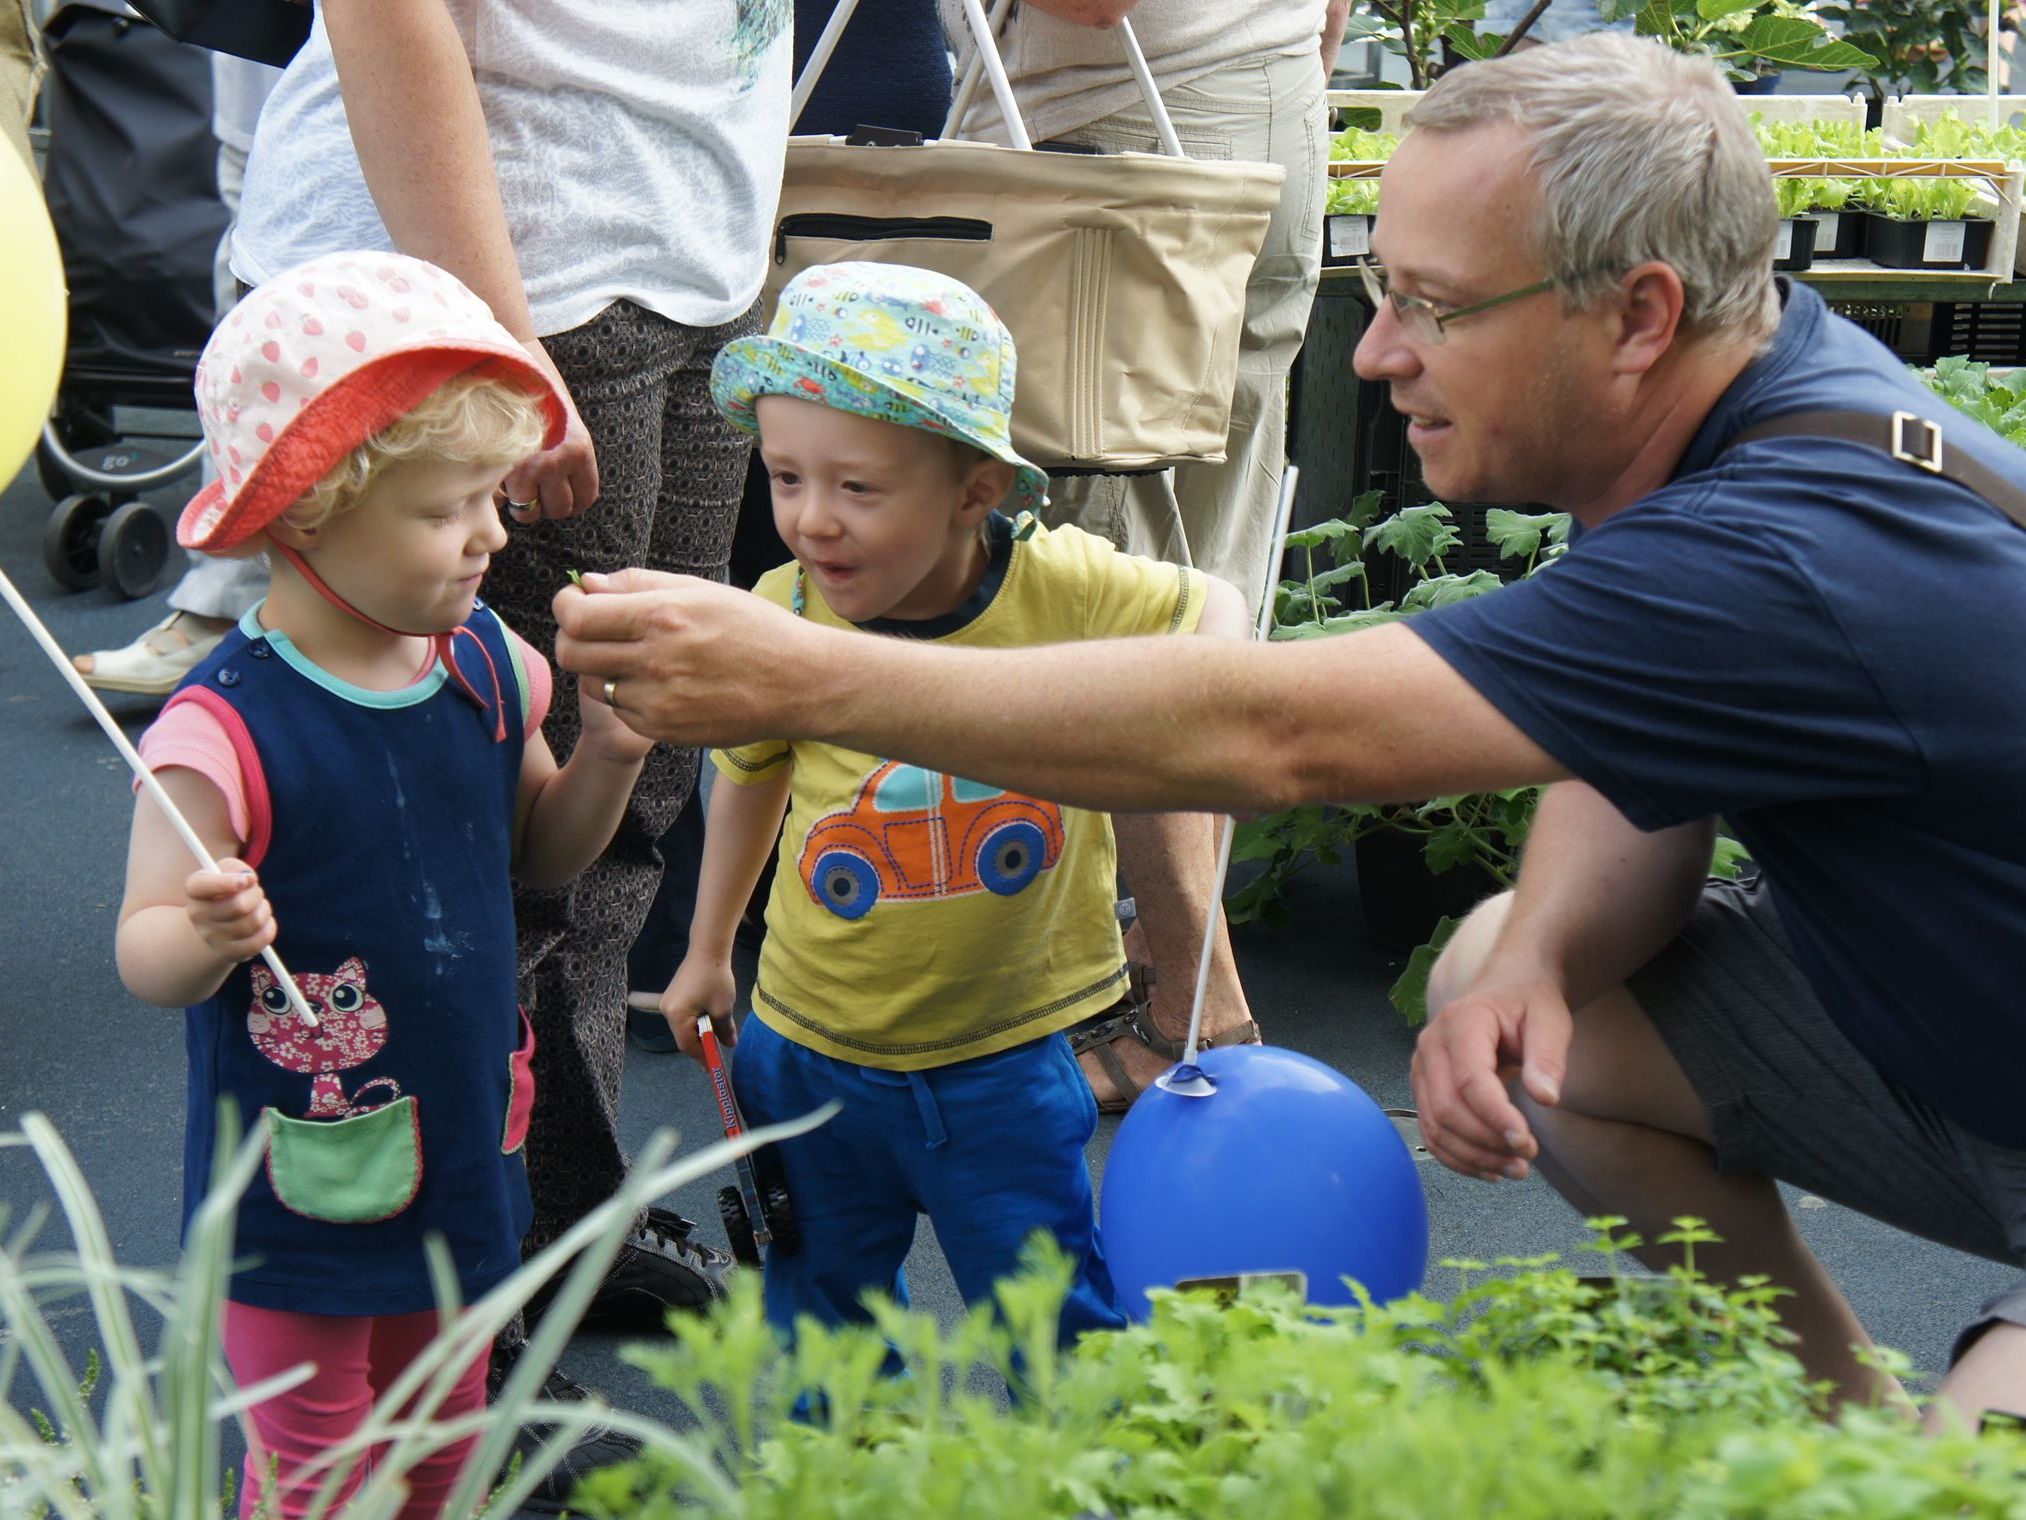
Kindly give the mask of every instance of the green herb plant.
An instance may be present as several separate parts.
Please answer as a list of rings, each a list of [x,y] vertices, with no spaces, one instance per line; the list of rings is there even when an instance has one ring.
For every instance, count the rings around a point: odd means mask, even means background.
[[[1991,365],[1961,357],[1946,357],[1937,361],[1932,370],[1915,371],[1931,388],[1953,406],[1986,425],[2015,445],[2026,446],[2026,381],[2015,386],[2009,373],[2002,379],[1993,374]]]
[[[1755,133],[1767,158],[1841,160],[1890,156],[1882,130],[1866,129],[1853,122],[1828,120],[1770,121],[1755,113],[1752,120]],[[1858,181],[1842,178],[1781,175],[1773,180],[1781,216],[1791,218],[1814,212],[1841,212],[1849,201]]]
[[[1913,221],[1948,221],[1988,217],[1979,182],[1971,179],[1938,177],[1870,178],[1858,181],[1850,204],[1894,220]]]
[[[1336,134],[1331,140],[1330,155],[1331,162],[1371,162],[1388,160],[1398,145],[1399,138],[1392,134],[1351,126]],[[1325,210],[1328,215],[1352,214],[1377,215],[1380,183],[1376,178],[1364,179],[1333,178],[1328,181]]]
[[[579,1509],[599,1520],[855,1520],[1376,1520],[1479,1515],[1509,1520],[1823,1520],[1840,1515],[1875,1520],[2018,1520],[2026,1436],[1952,1431],[1930,1441],[1901,1413],[1857,1409],[1833,1424],[1776,1318],[1777,1294],[1762,1278],[1722,1287],[1697,1272],[1693,1253],[1715,1237],[1698,1220],[1679,1219],[1661,1240],[1675,1264],[1656,1277],[1620,1274],[1624,1220],[1592,1220],[1600,1272],[1587,1279],[1550,1256],[1445,1263],[1447,1302],[1424,1296],[1316,1314],[1284,1288],[1261,1284],[1232,1298],[1156,1291],[1151,1321],[1056,1349],[1054,1328],[1071,1269],[1045,1240],[1030,1247],[1025,1272],[999,1285],[997,1314],[978,1310],[949,1328],[873,1296],[870,1325],[831,1330],[805,1320],[790,1351],[768,1331],[757,1286],[748,1276],[719,1313],[675,1320],[671,1338],[627,1353],[683,1404],[716,1482],[666,1454],[594,1474],[579,1491]],[[891,1351],[907,1375],[881,1376]]]
[[[0,1515],[8,1520],[213,1520],[223,1514],[233,1484],[221,1461],[221,1431],[258,1401],[302,1379],[298,1368],[250,1387],[236,1387],[225,1368],[218,1330],[230,1277],[237,1201],[266,1155],[264,1127],[239,1140],[236,1115],[228,1104],[220,1110],[217,1163],[174,1270],[130,1269],[115,1259],[103,1215],[73,1155],[45,1116],[27,1113],[16,1131],[0,1133],[0,1149],[26,1148],[40,1164],[74,1244],[65,1250],[36,1248],[48,1208],[37,1208],[15,1229],[0,1212]],[[406,1475],[427,1455],[476,1434],[478,1449],[447,1504],[450,1515],[512,1514],[586,1430],[605,1425],[645,1441],[675,1462],[693,1460],[701,1487],[728,1490],[683,1436],[650,1419],[595,1404],[540,1400],[540,1388],[641,1206],[770,1139],[811,1127],[828,1113],[738,1142],[721,1142],[671,1162],[676,1137],[666,1130],[651,1138],[619,1192],[482,1299],[462,1305],[446,1247],[432,1240],[426,1254],[448,1326],[396,1380],[351,1439],[318,1455],[306,1472],[319,1486],[310,1515],[337,1516],[336,1492],[346,1473],[375,1448],[370,1473],[341,1511],[346,1520],[391,1520],[403,1507]],[[497,1398],[481,1414],[439,1422],[441,1404],[471,1362],[538,1288],[568,1273]],[[88,1311],[96,1344],[81,1374],[69,1359],[55,1325]],[[507,1455],[521,1426],[532,1420],[553,1426],[545,1446],[513,1463]],[[143,1344],[137,1305],[161,1323],[152,1345]]]

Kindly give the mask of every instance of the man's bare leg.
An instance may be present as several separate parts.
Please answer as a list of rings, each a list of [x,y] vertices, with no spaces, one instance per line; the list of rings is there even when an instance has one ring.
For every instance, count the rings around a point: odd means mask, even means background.
[[[1932,1430],[1958,1421],[1974,1428],[1986,1410],[2026,1416],[2026,1328],[2008,1322],[1993,1325],[1975,1341],[1944,1380],[1926,1421]]]
[[[1714,1279],[1731,1282],[1760,1273],[1790,1293],[1778,1303],[1782,1320],[1800,1339],[1795,1350],[1811,1378],[1833,1382],[1839,1402],[1905,1401],[1896,1381],[1859,1360],[1872,1344],[1847,1302],[1798,1234],[1771,1177],[1718,1173],[1707,1111],[1636,999],[1619,986],[1579,1011],[1560,1106],[1550,1109],[1514,1092],[1542,1147],[1538,1165],[1557,1191],[1584,1215],[1619,1214],[1649,1243],[1668,1230],[1674,1217],[1690,1214],[1707,1222],[1723,1242],[1696,1248],[1696,1267]],[[1429,1005],[1438,1008],[1466,990],[1495,938],[1509,899],[1497,898],[1479,908],[1453,939],[1431,977]],[[1635,1254],[1648,1265],[1661,1269],[1679,1258],[1674,1249],[1649,1246]]]
[[[1121,873],[1138,906],[1137,947],[1129,941],[1129,953],[1158,969],[1151,993],[1151,1018],[1157,1033],[1179,1041],[1186,1038],[1207,913],[1216,906],[1220,920],[1213,944],[1203,1023],[1205,1040],[1243,1024],[1250,1018],[1219,906],[1212,903],[1219,817],[1204,814],[1114,815]],[[1130,1076],[1142,1088],[1173,1063],[1127,1037],[1109,1047]],[[1099,1102],[1112,1101],[1115,1087],[1096,1055],[1086,1052],[1080,1062]]]

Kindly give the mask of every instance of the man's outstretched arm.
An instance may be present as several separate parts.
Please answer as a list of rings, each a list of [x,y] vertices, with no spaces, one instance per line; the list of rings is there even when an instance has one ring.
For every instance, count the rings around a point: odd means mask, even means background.
[[[636,730],[670,742],[728,744],[782,737],[821,739],[1093,809],[1255,811],[1326,800],[1404,800],[1561,779],[1568,773],[1402,623],[1336,638],[1261,645],[1214,639],[1120,639],[1000,651],[960,650],[816,627],[750,595],[694,579],[630,569],[557,594],[558,660],[566,669],[616,683],[619,706]]]

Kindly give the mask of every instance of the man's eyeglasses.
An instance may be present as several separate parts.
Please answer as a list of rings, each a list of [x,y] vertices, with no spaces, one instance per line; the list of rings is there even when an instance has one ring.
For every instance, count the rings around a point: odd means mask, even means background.
[[[1357,264],[1364,289],[1375,310],[1382,304],[1390,302],[1397,319],[1412,337],[1432,345],[1445,343],[1447,324],[1550,289],[1557,283],[1552,279],[1546,279],[1486,300],[1447,310],[1424,298],[1405,294],[1389,289],[1384,267],[1368,259]]]

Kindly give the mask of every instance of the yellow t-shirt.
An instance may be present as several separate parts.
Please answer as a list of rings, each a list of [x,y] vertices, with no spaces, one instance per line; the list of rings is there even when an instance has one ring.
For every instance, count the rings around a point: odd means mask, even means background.
[[[712,753],[722,778],[747,785],[791,769],[791,789],[754,1000],[754,1013],[783,1036],[840,1059],[891,1070],[926,1069],[994,1053],[1059,1030],[1118,999],[1126,976],[1114,906],[1116,858],[1109,818],[824,743],[769,741]],[[1005,520],[995,519],[1004,575],[983,605],[932,641],[957,647],[1004,647],[1195,629],[1205,588],[1200,573],[1127,555],[1077,528],[1044,529],[1009,545]],[[783,606],[792,606],[798,568],[790,563],[763,576],[755,592]],[[826,626],[847,627],[811,587],[803,615]]]

